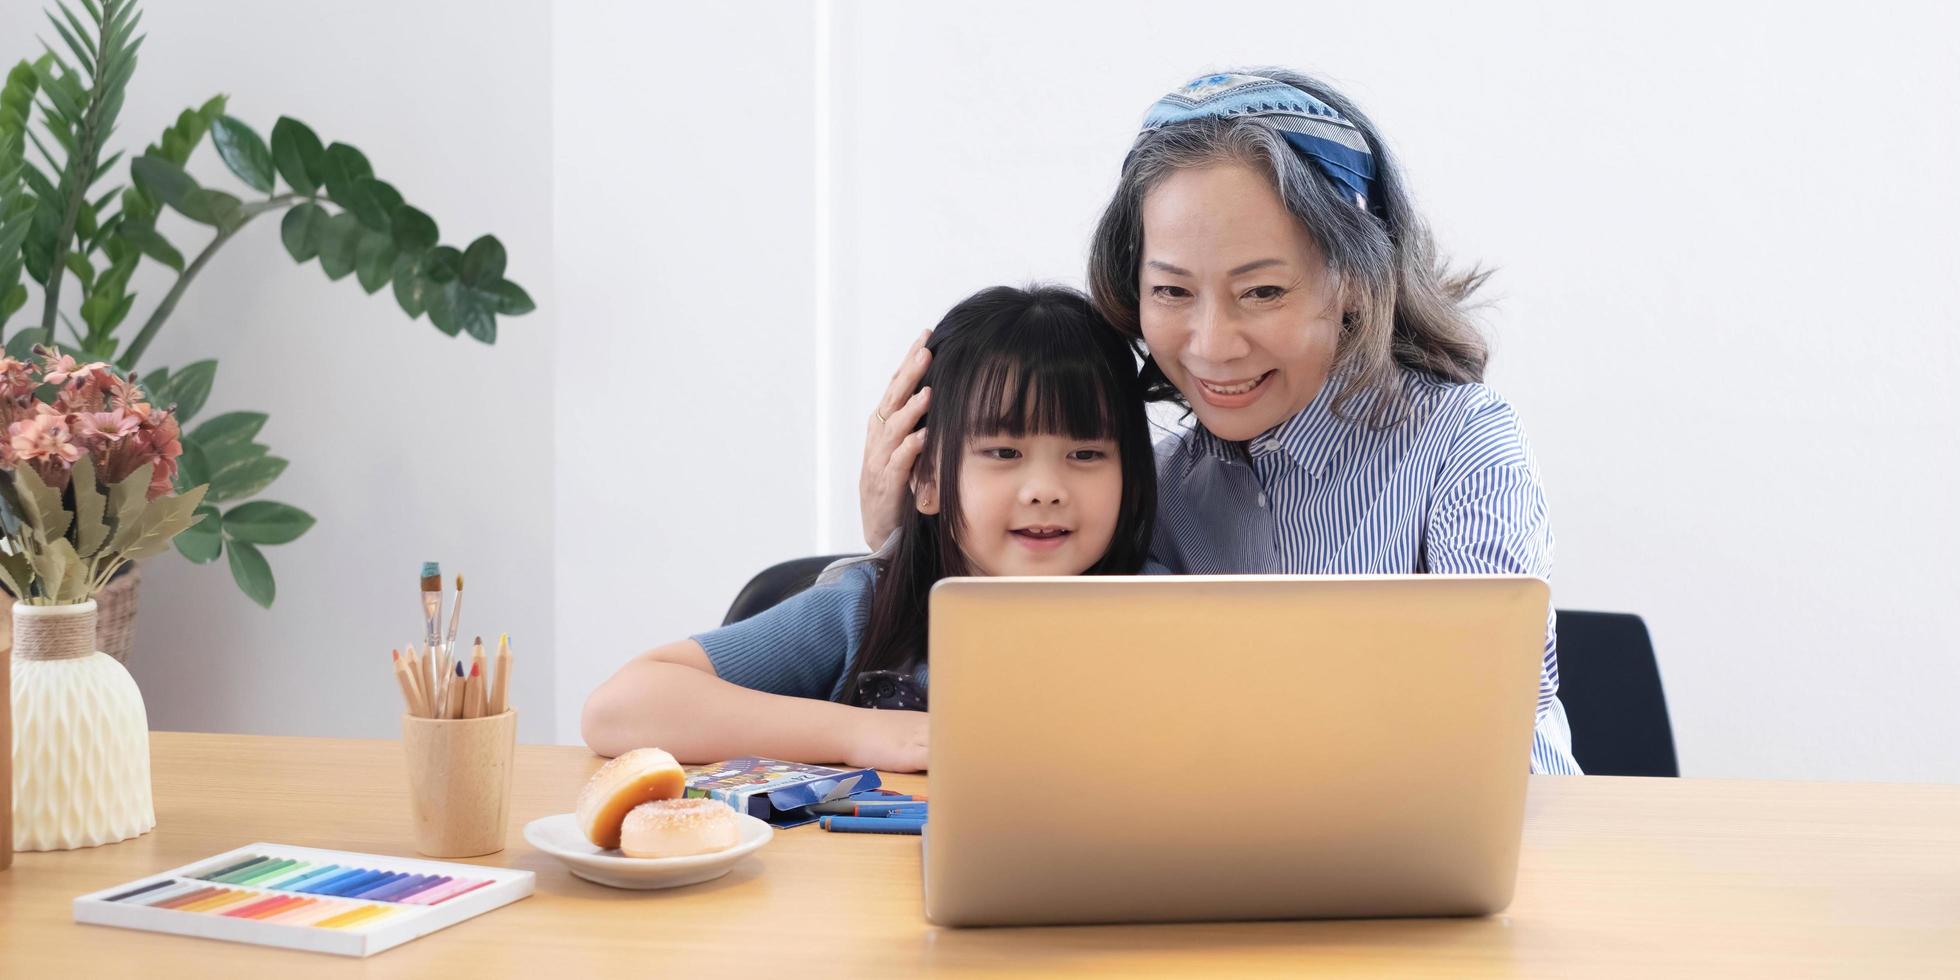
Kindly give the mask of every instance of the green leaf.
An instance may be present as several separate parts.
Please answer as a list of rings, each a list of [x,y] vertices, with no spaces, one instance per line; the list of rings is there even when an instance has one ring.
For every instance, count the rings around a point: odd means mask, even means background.
[[[205,447],[209,478],[206,482],[221,484],[231,482],[230,472],[267,455],[268,447],[251,441],[241,441],[214,447]]]
[[[181,273],[185,267],[184,257],[147,222],[126,220],[117,228],[117,234],[144,254]]]
[[[453,283],[445,287],[445,291],[454,290],[456,295],[451,301],[458,326],[472,337],[486,344],[494,344],[497,326],[494,313],[495,297],[460,283]]]
[[[206,503],[198,507],[195,512],[202,519],[179,534],[174,541],[177,550],[188,559],[196,563],[208,563],[216,560],[223,551],[223,534],[218,509]]]
[[[242,225],[245,219],[240,198],[225,192],[201,188],[187,199],[187,207],[179,208],[180,212],[195,221],[213,226],[223,231],[233,231]]]
[[[360,235],[356,248],[355,258],[357,278],[363,289],[370,295],[376,292],[389,281],[397,254],[392,238],[384,234],[368,232]]]
[[[37,331],[24,330],[17,333],[6,341],[5,348],[6,355],[16,360],[26,361],[32,357],[32,349],[38,342],[40,335]]]
[[[403,199],[397,190],[388,183],[370,177],[362,179],[357,183],[373,197],[387,219],[387,227],[392,227],[392,218],[396,210],[403,206]],[[377,230],[387,231],[386,227]]]
[[[297,261],[303,263],[318,255],[320,236],[329,218],[328,211],[311,201],[299,204],[288,211],[282,220],[281,229],[282,240],[290,255]]]
[[[282,116],[275,124],[271,133],[271,151],[279,174],[294,191],[304,195],[314,194],[320,185],[320,159],[324,153],[321,142],[310,128],[296,120]]]
[[[178,470],[173,484],[180,492],[194,486],[209,483],[211,469],[204,446],[194,438],[186,437],[181,439],[182,452],[178,459]]]
[[[32,535],[44,545],[63,538],[74,516],[62,506],[61,494],[46,484],[32,465],[21,465],[13,471],[17,499],[21,507],[20,515]]]
[[[22,529],[24,522],[21,516],[23,509],[18,499],[18,490],[11,479],[0,479],[0,532],[9,537],[17,537]]]
[[[208,359],[190,364],[172,373],[159,391],[151,391],[153,403],[168,407],[173,406],[180,426],[190,421],[203,406],[211,391],[218,362]]]
[[[386,230],[388,218],[380,204],[360,179],[373,176],[366,160],[356,149],[345,144],[335,143],[328,147],[321,161],[322,180],[331,199],[357,217],[361,223],[378,230]]]
[[[404,204],[395,208],[391,215],[391,225],[396,246],[401,253],[418,255],[435,246],[439,239],[438,227],[432,218],[416,208]]]
[[[19,598],[27,596],[27,589],[33,584],[33,574],[32,565],[24,554],[0,554],[0,578],[4,578],[6,590],[12,597]]]
[[[92,75],[98,74],[94,58],[88,47],[79,39],[78,34],[86,34],[70,12],[63,8],[62,12],[75,26],[75,30],[71,32],[68,26],[63,24],[61,20],[56,18],[53,11],[48,11],[47,15],[57,32],[75,55],[82,67]]]
[[[214,502],[223,502],[250,497],[260,492],[281,475],[288,464],[287,460],[277,457],[265,456],[226,470],[220,474],[215,474],[210,496]]]
[[[266,413],[243,411],[220,414],[202,423],[189,435],[201,446],[212,450],[240,442],[249,442],[260,430],[268,419]]]
[[[135,538],[121,551],[120,558],[126,560],[139,560],[160,554],[169,547],[170,541],[198,519],[196,510],[205,495],[206,487],[196,487],[185,493],[162,496],[148,502],[137,522],[138,528]]]
[[[484,235],[474,241],[463,255],[458,276],[465,283],[474,287],[489,288],[502,279],[506,264],[506,253],[504,248],[494,236]]]
[[[412,254],[405,253],[398,255],[393,272],[394,293],[399,305],[411,319],[421,316],[425,309],[423,295],[423,283],[419,273],[419,260]]]
[[[94,277],[94,268],[86,256],[72,252],[66,257],[65,266],[82,282],[84,292],[92,288]]]
[[[28,291],[25,283],[17,283],[10,289],[0,293],[0,323],[4,323],[11,316],[25,305],[28,299]]]
[[[141,516],[146,508],[148,487],[153,474],[153,463],[143,463],[122,480],[110,486],[108,497],[108,513],[113,517],[114,529],[105,550],[110,554],[119,554],[138,533]]]
[[[260,136],[245,123],[232,116],[224,115],[215,120],[211,129],[212,138],[221,158],[228,168],[248,185],[261,192],[269,194],[273,192],[275,167],[271,152]]]
[[[135,186],[151,199],[170,206],[181,211],[190,197],[199,190],[197,184],[180,166],[163,156],[145,154],[131,161],[131,174]]]
[[[457,307],[457,300],[460,295],[460,284],[452,280],[440,284],[432,279],[423,286],[423,296],[431,322],[445,335],[454,337],[461,331],[461,324]]]
[[[75,502],[75,544],[77,552],[83,558],[93,557],[107,540],[109,529],[105,519],[107,500],[99,486],[92,457],[84,453],[75,463],[71,481],[72,492]]]
[[[359,220],[350,212],[343,212],[329,218],[318,236],[319,258],[322,269],[331,280],[337,281],[352,272],[355,266],[358,241],[363,232]]]
[[[270,608],[275,600],[276,588],[272,572],[262,553],[253,545],[243,541],[233,540],[227,549],[229,565],[235,580],[243,592],[255,602],[265,608]]]
[[[228,96],[220,94],[212,97],[197,110],[196,115],[203,127],[208,129],[224,114],[228,101]],[[199,136],[203,135],[200,129]]]
[[[528,294],[517,284],[507,279],[498,281],[490,291],[496,299],[496,313],[506,316],[520,316],[533,311],[535,306]]]
[[[286,504],[268,501],[253,501],[235,507],[224,515],[224,531],[231,538],[260,545],[278,545],[291,542],[303,534],[315,524],[315,518],[303,511]]]
[[[26,554],[34,571],[41,595],[58,601],[66,599],[74,586],[72,579],[80,569],[80,560],[72,544],[65,538],[56,538],[43,544],[40,548],[28,548]]]

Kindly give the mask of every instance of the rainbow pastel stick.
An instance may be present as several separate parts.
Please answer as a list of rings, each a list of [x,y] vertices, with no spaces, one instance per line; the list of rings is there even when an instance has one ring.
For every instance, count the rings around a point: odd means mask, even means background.
[[[403,897],[439,883],[438,879],[444,881],[449,880],[446,876],[424,875],[412,875],[407,878],[389,885],[377,891],[368,892],[361,897],[371,901],[400,901]]]
[[[386,873],[384,877],[368,884],[350,889],[343,894],[351,898],[369,899],[372,894],[396,886],[404,880],[414,876],[405,872]]]
[[[392,910],[385,906],[377,905],[368,905],[359,907],[339,915],[315,922],[314,926],[318,928],[350,928],[389,914]]]
[[[338,873],[345,870],[338,865],[332,864],[323,864],[308,868],[295,876],[269,883],[266,887],[289,891],[302,890],[299,885],[320,880],[325,876]]]
[[[280,860],[253,870],[242,872],[231,879],[231,883],[239,884],[254,885],[275,876],[287,873],[298,865],[298,860]]]
[[[341,868],[337,873],[324,877],[296,890],[302,892],[312,894],[328,894],[334,889],[368,872],[361,869]]]
[[[294,904],[276,912],[263,921],[279,923],[293,923],[312,915],[321,900],[309,897],[297,897],[298,901]]]
[[[430,889],[405,900],[405,904],[426,905],[435,905],[490,883],[488,879],[457,879],[437,888]]]

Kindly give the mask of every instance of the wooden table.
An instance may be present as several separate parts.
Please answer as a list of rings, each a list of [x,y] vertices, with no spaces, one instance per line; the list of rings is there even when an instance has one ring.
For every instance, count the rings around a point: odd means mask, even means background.
[[[73,923],[71,898],[259,840],[411,856],[401,750],[397,742],[158,733],[152,737],[158,829],[134,841],[80,851],[22,855],[0,878],[0,977],[197,976],[701,976],[736,973],[760,977],[916,975],[920,972],[1186,974],[1360,973],[1389,976],[1960,976],[1960,786],[1533,777],[1516,903],[1503,915],[1481,919],[1213,924],[943,931],[922,920],[917,838],[832,835],[810,827],[785,832],[723,880],[669,892],[619,892],[576,879],[521,839],[524,821],[565,810],[599,760],[578,747],[520,746],[508,849],[479,862],[537,871],[535,896],[364,961]],[[887,783],[916,787],[924,778],[898,776]]]

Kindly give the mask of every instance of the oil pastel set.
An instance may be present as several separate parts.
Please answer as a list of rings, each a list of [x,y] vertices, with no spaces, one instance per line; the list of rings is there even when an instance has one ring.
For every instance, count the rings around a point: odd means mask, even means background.
[[[256,843],[173,870],[75,898],[72,913],[79,922],[351,956],[372,955],[531,895],[535,884],[535,872],[263,843]]]
[[[881,783],[877,770],[836,768],[757,757],[744,757],[711,764],[686,767],[686,796],[718,799],[737,811],[785,828],[815,822],[819,816],[811,808],[818,804],[876,790]]]

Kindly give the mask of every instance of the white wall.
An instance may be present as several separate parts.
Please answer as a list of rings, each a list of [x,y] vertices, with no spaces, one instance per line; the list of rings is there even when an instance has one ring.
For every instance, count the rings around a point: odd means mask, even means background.
[[[557,318],[557,736],[577,743],[579,710],[586,694],[634,653],[719,624],[728,602],[750,575],[769,563],[813,549],[814,330],[813,21],[808,5],[787,0],[737,5],[651,5],[622,1],[563,4],[555,8],[556,244],[560,305]]]
[[[173,552],[146,564],[137,645],[130,662],[155,728],[380,737],[398,732],[399,696],[389,671],[388,650],[420,636],[418,567],[429,558],[467,576],[464,630],[513,634],[521,738],[543,742],[552,736],[552,367],[555,310],[551,226],[550,16],[543,2],[337,0],[326,7],[204,0],[145,4],[144,41],[116,142],[138,152],[184,109],[221,92],[231,95],[230,111],[268,137],[275,118],[286,113],[363,150],[379,174],[439,222],[445,240],[464,245],[479,233],[496,233],[510,252],[509,275],[530,290],[539,312],[502,322],[496,346],[442,336],[425,319],[410,324],[386,291],[370,298],[351,279],[329,283],[316,264],[298,268],[279,244],[277,220],[262,219],[226,246],[203,272],[144,359],[151,367],[219,357],[217,386],[205,414],[252,408],[271,414],[261,438],[292,465],[265,495],[310,510],[319,525],[292,545],[266,549],[279,583],[275,606],[264,612],[239,593],[223,563],[195,567]],[[31,36],[54,37],[35,2],[0,6],[0,54],[11,60],[37,51]],[[208,185],[241,188],[206,143],[190,167]],[[183,221],[165,227],[187,253],[209,235]],[[135,303],[145,315],[167,284],[151,278]]]

